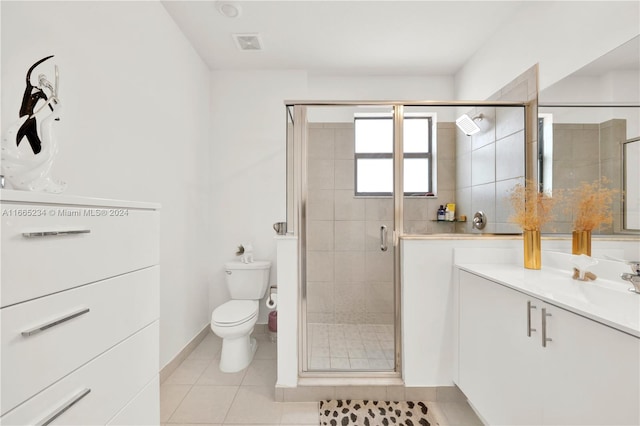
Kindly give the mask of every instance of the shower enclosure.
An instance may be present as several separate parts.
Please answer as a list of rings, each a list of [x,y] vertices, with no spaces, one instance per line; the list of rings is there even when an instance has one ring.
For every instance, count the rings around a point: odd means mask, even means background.
[[[473,103],[339,102],[289,102],[287,106],[287,229],[298,237],[299,259],[300,376],[400,377],[401,368],[401,298],[399,238],[427,234],[471,232],[470,221],[463,221],[464,216],[472,217],[472,152],[476,150],[477,164],[485,162],[490,149],[494,153],[490,167],[495,169],[495,156],[511,162],[512,172],[497,179],[476,166],[474,183],[484,190],[492,186],[491,208],[483,207],[493,213],[501,202],[495,190],[522,182],[525,166],[524,104],[477,102]],[[483,120],[476,122],[482,131],[470,137],[456,128],[455,119],[464,112],[475,118],[481,112]],[[446,204],[459,205],[452,221],[437,221],[437,209]],[[494,213],[492,232],[498,231]],[[470,170],[460,170],[457,164],[463,164]]]

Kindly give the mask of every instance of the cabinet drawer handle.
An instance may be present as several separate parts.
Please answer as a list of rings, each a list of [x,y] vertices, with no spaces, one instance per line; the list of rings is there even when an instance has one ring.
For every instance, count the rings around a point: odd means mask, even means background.
[[[91,232],[89,229],[80,229],[78,230],[54,231],[29,232],[22,232],[22,236],[27,238],[38,237],[57,236],[70,235],[83,234],[87,234]]]
[[[28,337],[43,331],[60,324],[90,312],[90,308],[85,308],[78,311],[72,313],[60,318],[39,326],[33,328],[29,330],[24,331],[21,333],[23,337]]]
[[[35,425],[42,426],[46,426],[53,422],[57,418],[65,412],[82,399],[91,392],[91,388],[87,388],[74,396],[67,402],[62,405],[51,414],[46,417]]]
[[[552,316],[552,314],[546,312],[546,308],[542,308],[542,346],[545,347],[547,346],[547,342],[551,342],[553,338],[548,338],[547,336],[547,332],[546,328],[547,324],[547,318],[548,316]]]
[[[531,327],[531,311],[532,309],[536,309],[536,306],[531,304],[531,301],[527,301],[527,336],[531,338],[531,333],[536,331],[536,329]]]

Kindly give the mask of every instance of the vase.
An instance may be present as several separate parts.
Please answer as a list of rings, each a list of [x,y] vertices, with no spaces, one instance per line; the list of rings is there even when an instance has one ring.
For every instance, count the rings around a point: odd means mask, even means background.
[[[524,267],[528,269],[541,269],[541,238],[539,230],[523,230],[524,254]]]
[[[585,231],[572,231],[572,254],[577,255],[584,254],[591,257],[591,233],[590,229]]]

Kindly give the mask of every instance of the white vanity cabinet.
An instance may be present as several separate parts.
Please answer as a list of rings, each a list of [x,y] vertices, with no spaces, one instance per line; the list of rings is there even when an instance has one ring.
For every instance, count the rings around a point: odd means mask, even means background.
[[[0,425],[47,424],[159,424],[158,354],[159,350],[159,205],[153,204],[1,190],[1,209],[0,356]]]
[[[485,421],[492,425],[640,425],[640,338],[634,336],[548,303],[540,299],[471,273],[461,270],[459,274],[459,328],[458,332],[459,356],[458,385]]]
[[[486,421],[494,425],[521,424],[541,425],[541,402],[535,397],[538,392],[533,385],[537,378],[539,360],[537,346],[538,341],[527,337],[526,329],[527,321],[525,311],[527,299],[524,295],[465,272],[460,272],[459,301],[459,372],[458,385]]]

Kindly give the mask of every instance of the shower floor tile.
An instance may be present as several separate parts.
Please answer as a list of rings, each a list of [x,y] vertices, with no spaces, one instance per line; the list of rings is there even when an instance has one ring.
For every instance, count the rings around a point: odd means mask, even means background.
[[[394,362],[394,329],[393,325],[367,324],[340,324],[308,323],[309,355],[308,364],[311,370],[325,370],[384,371],[393,370]]]

